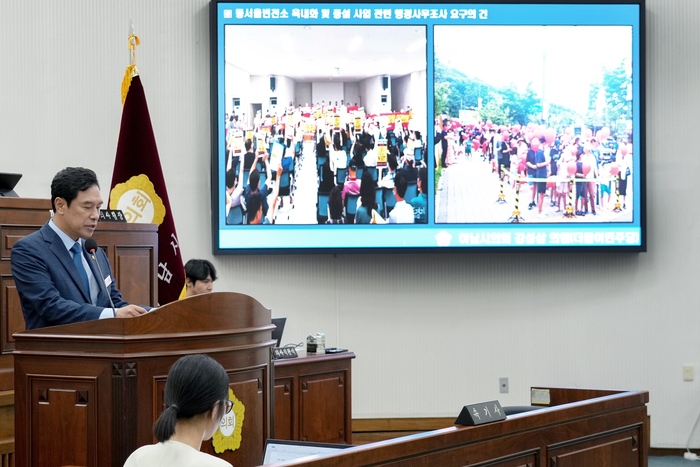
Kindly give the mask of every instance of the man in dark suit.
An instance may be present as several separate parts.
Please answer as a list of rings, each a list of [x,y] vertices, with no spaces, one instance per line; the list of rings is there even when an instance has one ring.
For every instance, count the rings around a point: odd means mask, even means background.
[[[97,224],[102,201],[96,176],[91,169],[69,167],[59,172],[52,180],[51,191],[53,218],[37,231],[19,240],[12,248],[11,261],[12,272],[20,299],[27,330],[51,326],[111,317],[132,317],[146,313],[148,309],[125,302],[115,285],[110,265],[103,250],[98,247],[92,256],[85,250],[84,241],[92,236]],[[94,261],[98,261],[105,276],[101,275]],[[110,296],[114,304],[114,310],[109,301]]]

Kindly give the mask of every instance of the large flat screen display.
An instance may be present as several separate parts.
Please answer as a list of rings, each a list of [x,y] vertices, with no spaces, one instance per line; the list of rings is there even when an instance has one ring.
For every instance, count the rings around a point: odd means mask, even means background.
[[[333,252],[364,250],[431,250],[508,249],[645,251],[644,57],[644,6],[642,1],[521,4],[511,3],[245,3],[217,1],[211,3],[212,95],[212,209],[214,253]]]

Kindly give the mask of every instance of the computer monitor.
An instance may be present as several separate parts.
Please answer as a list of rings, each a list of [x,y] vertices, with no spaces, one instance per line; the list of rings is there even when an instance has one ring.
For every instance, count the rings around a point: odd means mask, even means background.
[[[277,342],[276,347],[281,347],[281,340],[285,325],[286,321],[286,317],[281,317],[279,318],[272,318],[272,323],[277,327],[272,332],[271,338]]]
[[[278,462],[282,462],[320,454],[324,454],[351,447],[351,445],[295,441],[268,439],[265,446],[264,455],[262,465],[272,464]]]
[[[22,174],[10,173],[0,173],[0,197],[18,197],[18,194],[14,190],[14,188],[18,182],[22,178]]]

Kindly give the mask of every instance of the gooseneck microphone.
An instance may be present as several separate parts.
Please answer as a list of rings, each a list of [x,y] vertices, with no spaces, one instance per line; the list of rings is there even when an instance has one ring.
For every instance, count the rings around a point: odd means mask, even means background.
[[[116,310],[112,300],[108,289],[105,283],[105,278],[100,266],[96,258],[95,253],[98,247],[98,246],[95,240],[90,238],[85,241],[85,247],[90,254],[92,258],[96,263],[102,279],[102,283],[104,286],[110,303],[112,308],[114,317],[116,317]]]

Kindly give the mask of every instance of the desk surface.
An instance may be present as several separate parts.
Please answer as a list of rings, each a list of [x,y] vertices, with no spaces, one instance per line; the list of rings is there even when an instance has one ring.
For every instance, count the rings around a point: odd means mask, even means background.
[[[316,364],[328,361],[328,362],[349,359],[353,359],[357,356],[352,352],[348,351],[346,352],[332,354],[314,355],[314,354],[301,357],[280,359],[274,360],[275,368],[308,364]]]

